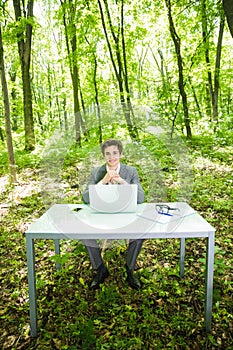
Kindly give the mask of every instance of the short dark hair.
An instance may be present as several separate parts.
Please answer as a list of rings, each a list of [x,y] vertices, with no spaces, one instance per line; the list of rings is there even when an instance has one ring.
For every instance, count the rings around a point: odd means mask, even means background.
[[[123,147],[121,141],[114,139],[109,139],[107,140],[103,143],[101,145],[101,149],[103,156],[104,154],[104,152],[107,147],[112,146],[117,146],[118,149],[120,154],[122,153]]]

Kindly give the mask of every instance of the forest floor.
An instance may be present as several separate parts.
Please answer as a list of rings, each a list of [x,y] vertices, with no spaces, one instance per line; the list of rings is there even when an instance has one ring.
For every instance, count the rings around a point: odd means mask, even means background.
[[[105,248],[104,257],[110,272],[110,276],[98,291],[90,291],[88,285],[93,276],[89,258],[82,243],[74,241],[63,241],[61,256],[62,269],[56,272],[53,242],[40,240],[35,241],[37,284],[37,296],[39,333],[37,338],[30,338],[25,232],[29,224],[45,212],[46,206],[43,199],[38,166],[35,161],[22,164],[18,172],[18,183],[9,187],[7,175],[2,173],[0,179],[0,248],[1,262],[0,281],[1,287],[0,310],[0,349],[38,349],[77,350],[82,349],[113,350],[202,349],[222,349],[229,350],[233,348],[233,226],[232,218],[233,198],[233,140],[227,142],[222,139],[205,139],[200,137],[188,145],[190,151],[194,173],[194,183],[190,205],[196,210],[216,229],[214,292],[211,333],[206,333],[204,325],[205,268],[205,239],[186,240],[185,277],[179,277],[179,240],[146,240],[138,260],[137,272],[143,284],[142,290],[137,291],[130,289],[127,284],[124,263],[126,248],[125,242],[109,242]],[[76,178],[77,165],[65,164],[65,172],[63,188],[67,192],[62,201],[81,201],[78,184],[70,185],[70,179]],[[169,186],[173,186],[169,166],[166,170]],[[172,191],[169,195],[174,198]]]

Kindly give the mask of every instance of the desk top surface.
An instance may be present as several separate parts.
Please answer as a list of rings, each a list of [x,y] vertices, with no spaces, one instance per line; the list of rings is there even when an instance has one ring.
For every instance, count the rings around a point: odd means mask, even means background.
[[[215,229],[201,216],[196,212],[185,202],[178,202],[174,203],[165,203],[178,208],[177,214],[169,216],[158,214],[155,209],[155,203],[145,203],[138,205],[136,213],[123,213],[111,214],[97,213],[91,210],[89,206],[80,204],[55,204],[44,213],[41,217],[31,224],[26,233],[28,237],[34,238],[79,239],[107,239],[105,238],[118,239],[132,238],[139,239],[153,238],[196,237],[207,237],[212,233],[214,236]],[[77,212],[73,210],[79,207],[83,208]]]

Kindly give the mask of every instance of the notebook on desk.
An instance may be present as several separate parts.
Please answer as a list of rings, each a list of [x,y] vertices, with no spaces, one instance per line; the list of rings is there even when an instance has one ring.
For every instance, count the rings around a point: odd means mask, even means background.
[[[91,209],[97,213],[129,213],[136,212],[137,206],[137,192],[138,186],[136,184],[118,185],[104,185],[99,184],[95,185],[89,185],[89,193],[90,205]]]
[[[172,222],[179,221],[184,218],[188,216],[192,215],[196,213],[197,212],[186,203],[184,202],[178,202],[176,203],[149,203],[149,204],[145,206],[144,210],[140,213],[138,213],[138,216],[142,217],[151,221],[153,221],[162,224],[167,224]],[[172,207],[170,212],[168,213],[162,213],[157,211],[156,208],[157,205],[164,205],[168,205]]]

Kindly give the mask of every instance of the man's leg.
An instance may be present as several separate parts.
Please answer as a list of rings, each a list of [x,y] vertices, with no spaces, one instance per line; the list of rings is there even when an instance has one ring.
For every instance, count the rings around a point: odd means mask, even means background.
[[[136,263],[137,258],[142,246],[144,240],[142,239],[139,239],[135,240],[130,240],[127,252],[126,261],[127,265],[130,270],[134,270]]]
[[[141,286],[140,282],[137,277],[133,274],[135,267],[137,258],[142,246],[143,242],[142,238],[138,240],[130,240],[127,252],[126,261],[127,280],[130,286],[135,289],[139,289]]]
[[[83,242],[87,250],[88,254],[89,254],[93,269],[96,270],[103,264],[103,260],[101,256],[101,252],[98,244],[96,240],[83,240]]]
[[[96,240],[83,240],[83,242],[89,254],[93,269],[98,271],[96,275],[92,281],[90,287],[92,289],[97,289],[101,283],[103,283],[105,279],[109,276],[109,273],[106,267],[102,258],[100,249],[98,244]]]

